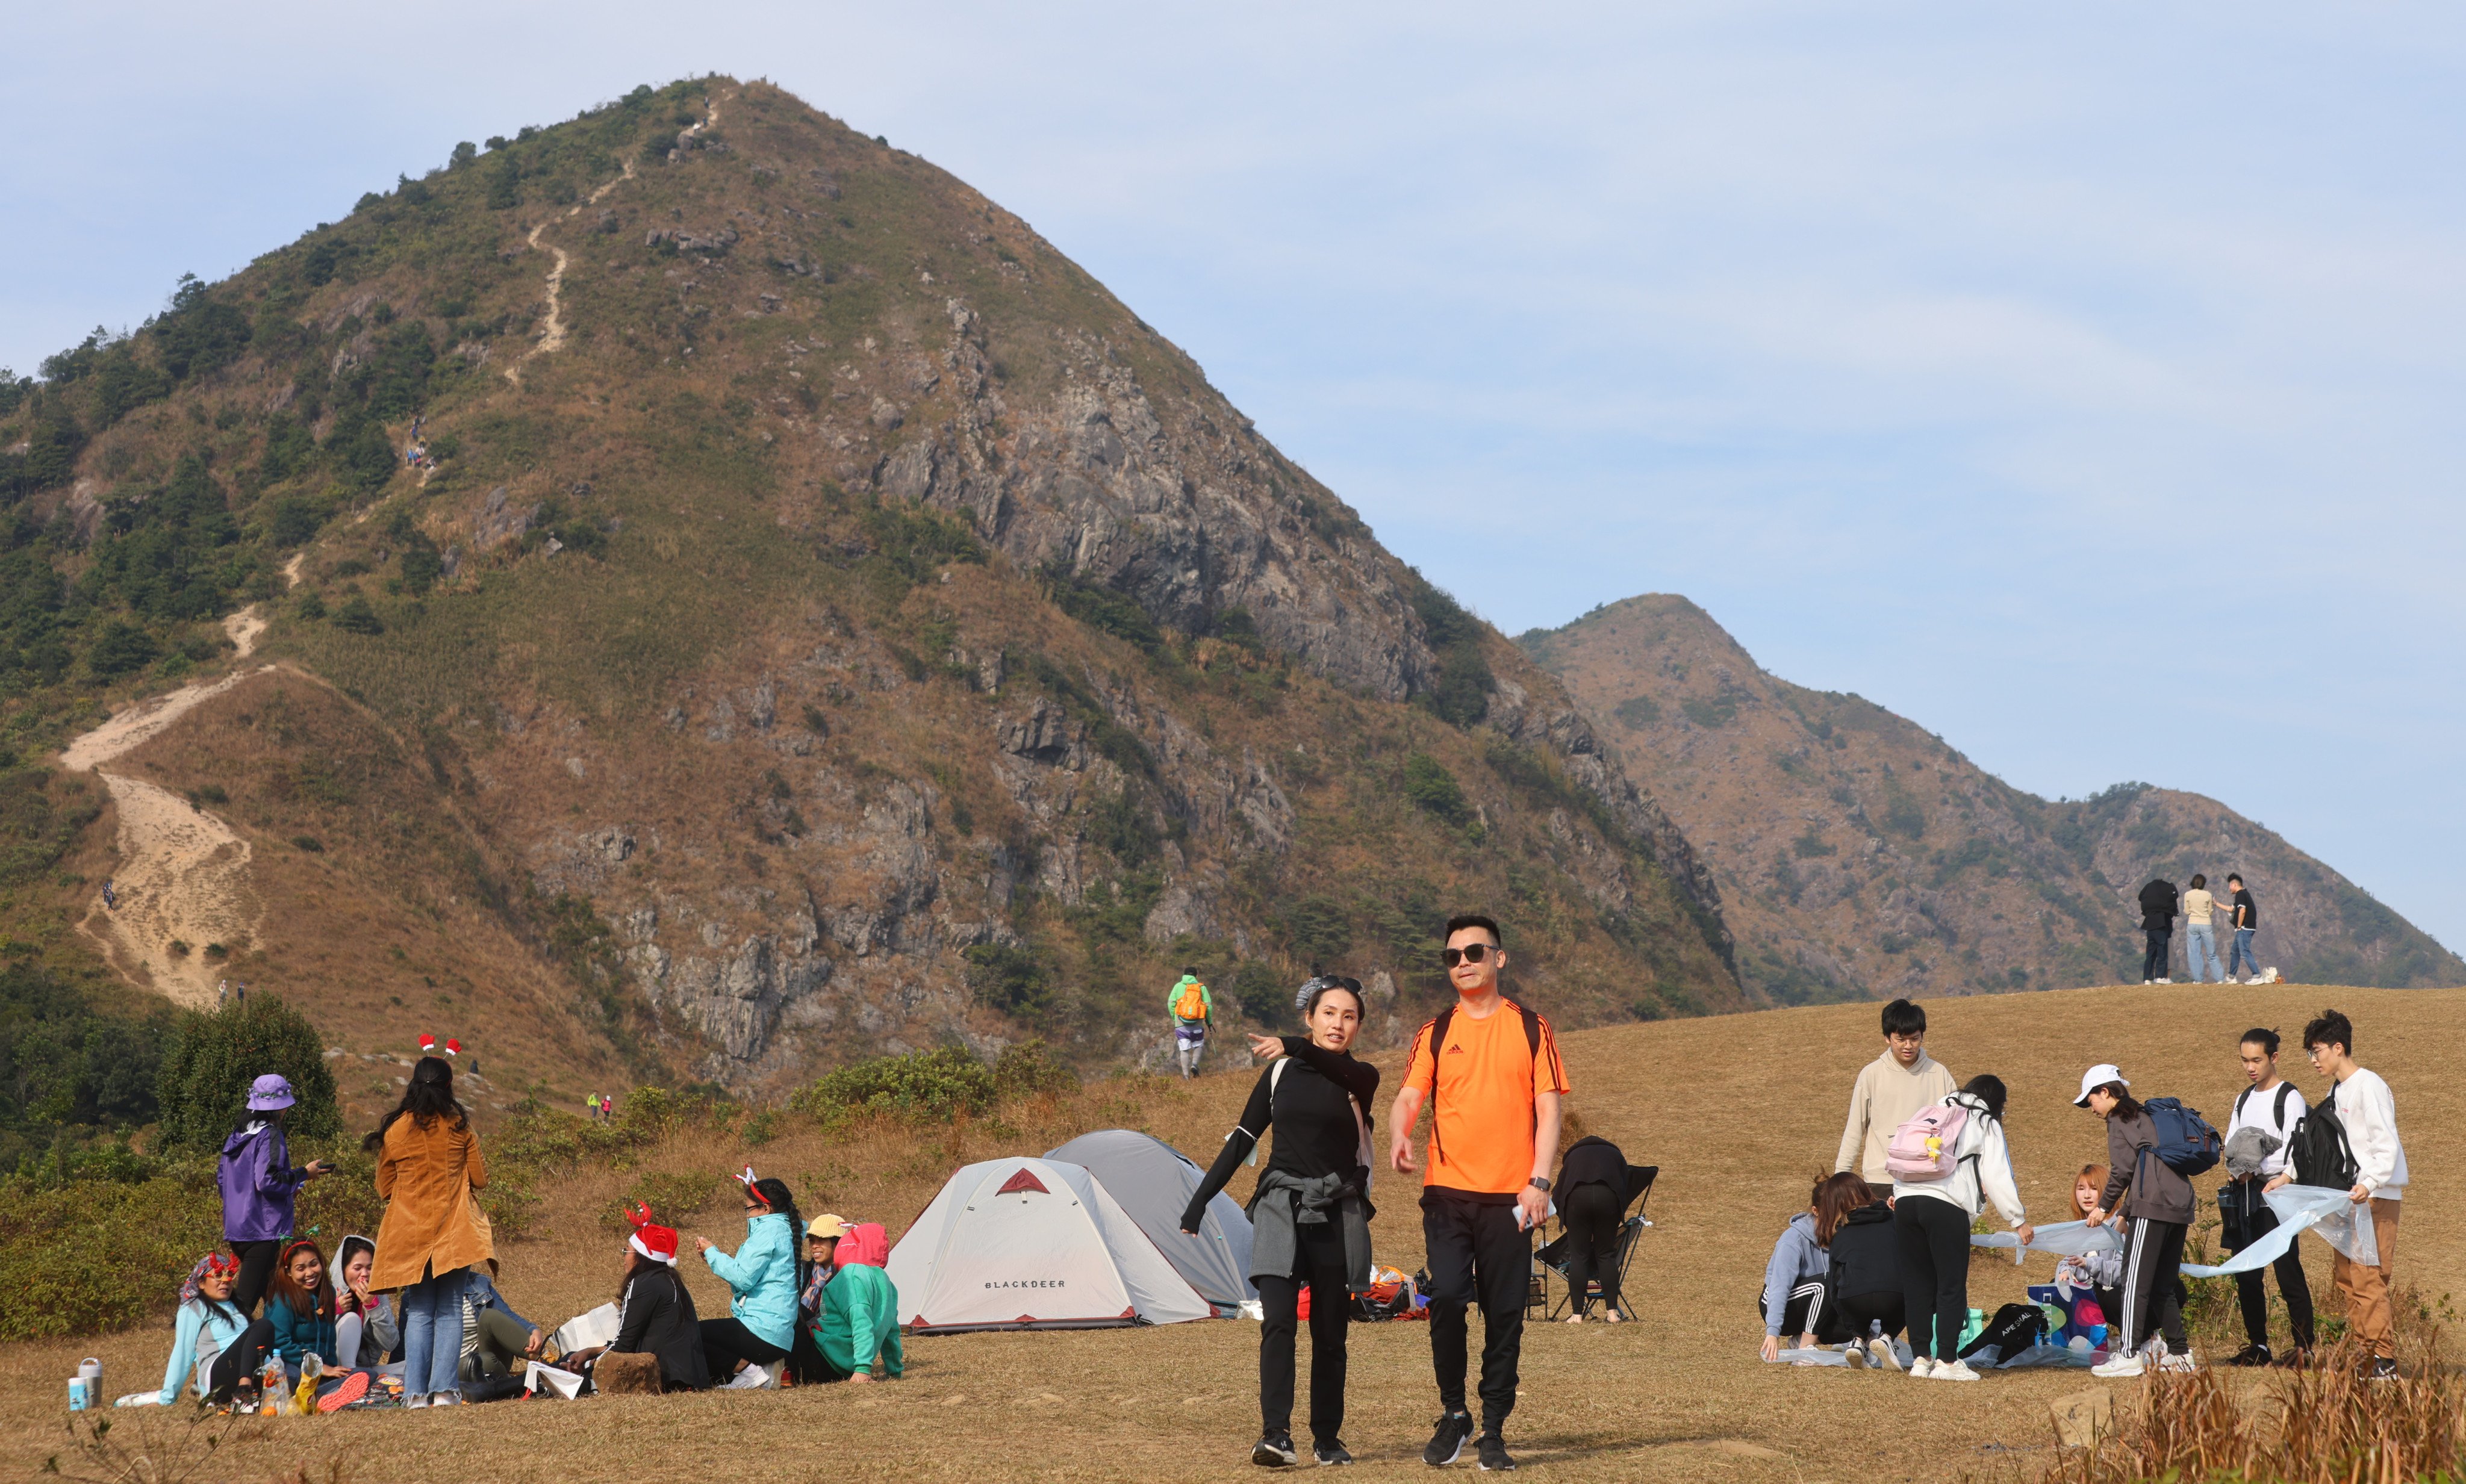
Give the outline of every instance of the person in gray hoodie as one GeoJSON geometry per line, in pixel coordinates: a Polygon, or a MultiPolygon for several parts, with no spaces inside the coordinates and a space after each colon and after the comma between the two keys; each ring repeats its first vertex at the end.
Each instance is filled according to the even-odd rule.
{"type": "Polygon", "coordinates": [[[2093,1110],[2107,1121],[2110,1173],[2096,1207],[2086,1218],[2093,1227],[2123,1219],[2122,1200],[2129,1194],[2129,1229],[2123,1232],[2125,1251],[2121,1314],[2109,1318],[2121,1324],[2121,1342],[2093,1373],[2109,1379],[2143,1375],[2153,1348],[2161,1370],[2189,1372],[2197,1368],[2177,1298],[2178,1271],[2197,1199],[2189,1181],[2156,1156],[2158,1138],[2154,1122],[2115,1064],[2098,1064],[2087,1072],[2075,1105],[2093,1110]],[[2163,1342],[2149,1345],[2152,1331],[2163,1330],[2163,1342]]]}

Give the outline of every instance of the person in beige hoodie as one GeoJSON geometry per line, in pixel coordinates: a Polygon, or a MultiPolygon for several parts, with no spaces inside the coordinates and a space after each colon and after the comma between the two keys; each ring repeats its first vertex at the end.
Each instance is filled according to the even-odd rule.
{"type": "Polygon", "coordinates": [[[1872,1185],[1888,1188],[1893,1181],[1885,1162],[1894,1132],[1908,1119],[1954,1093],[1959,1085],[1951,1073],[1925,1053],[1926,1016],[1923,1008],[1906,999],[1896,999],[1882,1009],[1881,1026],[1886,1044],[1881,1055],[1862,1069],[1856,1080],[1835,1164],[1835,1172],[1856,1171],[1872,1185]]]}
{"type": "Polygon", "coordinates": [[[2206,887],[2206,875],[2195,874],[2182,900],[2182,910],[2186,921],[2186,966],[2189,979],[2195,983],[2223,982],[2226,977],[2216,947],[2214,916],[2217,904],[2214,896],[2206,887]]]}

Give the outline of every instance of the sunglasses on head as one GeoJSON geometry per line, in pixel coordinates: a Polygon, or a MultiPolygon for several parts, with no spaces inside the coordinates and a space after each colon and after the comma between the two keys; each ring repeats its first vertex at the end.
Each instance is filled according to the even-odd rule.
{"type": "Polygon", "coordinates": [[[1461,948],[1450,947],[1443,948],[1441,956],[1445,966],[1451,968],[1462,963],[1482,963],[1491,953],[1497,951],[1495,945],[1477,942],[1461,948]]]}

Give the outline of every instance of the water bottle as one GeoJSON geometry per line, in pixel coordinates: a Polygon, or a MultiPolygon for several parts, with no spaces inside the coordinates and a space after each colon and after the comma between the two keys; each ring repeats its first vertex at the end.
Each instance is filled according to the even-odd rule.
{"type": "Polygon", "coordinates": [[[79,1363],[72,1385],[71,1410],[100,1408],[103,1405],[103,1366],[100,1358],[88,1357],[79,1363]]]}
{"type": "Polygon", "coordinates": [[[68,1406],[72,1412],[87,1410],[90,1406],[86,1380],[80,1376],[73,1376],[68,1383],[68,1406]]]}

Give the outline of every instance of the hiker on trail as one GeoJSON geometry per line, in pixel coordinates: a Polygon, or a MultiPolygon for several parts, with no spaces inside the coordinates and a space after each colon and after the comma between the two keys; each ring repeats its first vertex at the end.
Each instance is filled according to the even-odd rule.
{"type": "Polygon", "coordinates": [[[372,1368],[386,1365],[386,1358],[401,1343],[400,1328],[391,1297],[371,1290],[369,1282],[373,1270],[374,1243],[356,1233],[344,1236],[329,1273],[335,1296],[335,1360],[344,1368],[372,1368]]]}
{"type": "Polygon", "coordinates": [[[1989,1200],[2026,1247],[2034,1237],[2015,1186],[2002,1118],[2007,1093],[1999,1077],[1980,1074],[1937,1104],[1915,1115],[1894,1133],[1888,1161],[1894,1175],[1894,1219],[1899,1242],[1914,1378],[1967,1382],[1982,1379],[1958,1354],[1966,1317],[1971,1226],[1989,1200]]]}
{"type": "Polygon", "coordinates": [[[2187,977],[2193,984],[2223,982],[2225,978],[2216,950],[2214,919],[2217,899],[2206,888],[2207,876],[2196,873],[2190,877],[2189,889],[2183,896],[2181,907],[2186,921],[2186,956],[2187,977]]]}
{"type": "Polygon", "coordinates": [[[2252,943],[2258,924],[2256,902],[2240,875],[2231,874],[2226,881],[2231,890],[2230,923],[2232,932],[2225,970],[2228,980],[2232,981],[2237,974],[2239,961],[2248,985],[2262,984],[2262,970],[2252,943]]]}
{"type": "MultiPolygon", "coordinates": [[[[2230,1251],[2240,1251],[2265,1238],[2279,1224],[2262,1195],[2267,1182],[2287,1169],[2294,1130],[2309,1111],[2305,1098],[2276,1072],[2280,1039],[2275,1030],[2254,1028],[2244,1032],[2237,1049],[2249,1085],[2236,1096],[2222,1154],[2231,1180],[2220,1191],[2223,1246],[2230,1251]]],[[[2292,1247],[2273,1265],[2289,1318],[2293,1348],[2285,1362],[2299,1366],[2314,1345],[2313,1305],[2299,1253],[2292,1247]]],[[[2275,1361],[2268,1340],[2268,1313],[2263,1272],[2250,1271],[2233,1274],[2249,1343],[2228,1362],[2239,1366],[2269,1365],[2275,1361]]]]}
{"type": "Polygon", "coordinates": [[[2349,1198],[2356,1206],[2368,1205],[2378,1262],[2362,1264],[2338,1251],[2333,1256],[2333,1276],[2344,1299],[2350,1329],[2372,1352],[2364,1373],[2369,1379],[2395,1379],[2397,1374],[2390,1284],[2402,1200],[2410,1177],[2395,1116],[2393,1092],[2383,1078],[2352,1059],[2352,1025],[2343,1013],[2326,1008],[2304,1028],[2305,1049],[2316,1069],[2334,1082],[2298,1137],[2293,1167],[2272,1179],[2268,1188],[2281,1187],[2301,1176],[2305,1185],[2325,1184],[2320,1170],[2304,1168],[2320,1158],[2304,1136],[2342,1138],[2346,1151],[2336,1175],[2350,1180],[2349,1198]]]}
{"type": "Polygon", "coordinates": [[[219,1012],[228,1003],[230,993],[229,979],[218,980],[217,990],[216,1008],[219,1012]]]}
{"type": "Polygon", "coordinates": [[[1425,1464],[1452,1464],[1475,1429],[1465,1406],[1469,1306],[1478,1298],[1486,1329],[1479,1394],[1484,1407],[1476,1456],[1485,1471],[1514,1468],[1503,1439],[1503,1427],[1514,1405],[1526,1296],[1532,1271],[1530,1232],[1547,1213],[1567,1078],[1547,1019],[1499,993],[1506,958],[1496,922],[1484,915],[1461,915],[1448,920],[1442,959],[1458,998],[1418,1033],[1405,1077],[1391,1109],[1390,1164],[1400,1173],[1414,1173],[1411,1133],[1425,1101],[1431,1112],[1430,1149],[1422,1205],[1430,1286],[1429,1318],[1433,1362],[1444,1411],[1423,1454],[1425,1464]]]}
{"type": "Polygon", "coordinates": [[[803,1265],[799,1253],[805,1229],[788,1185],[774,1177],[756,1178],[750,1165],[738,1176],[748,1220],[747,1238],[733,1256],[699,1235],[694,1241],[709,1269],[730,1286],[731,1317],[702,1320],[700,1328],[708,1370],[715,1383],[730,1389],[772,1387],[792,1349],[803,1265]]]}
{"type": "Polygon", "coordinates": [[[1176,1043],[1176,1054],[1182,1077],[1195,1077],[1212,1022],[1212,995],[1194,968],[1186,967],[1168,994],[1168,1008],[1176,1043]]]}
{"type": "Polygon", "coordinates": [[[294,1229],[297,1192],[306,1182],[328,1172],[332,1166],[322,1160],[298,1167],[289,1165],[285,1120],[296,1100],[290,1083],[280,1074],[268,1073],[254,1079],[246,1102],[251,1117],[229,1136],[220,1153],[217,1169],[225,1238],[240,1263],[233,1301],[243,1316],[254,1315],[275,1271],[281,1239],[294,1229]]]}
{"type": "Polygon", "coordinates": [[[864,1233],[880,1234],[881,1228],[869,1225],[859,1229],[833,1215],[815,1222],[811,1245],[818,1276],[817,1304],[804,1329],[803,1347],[809,1347],[819,1366],[809,1379],[825,1384],[841,1381],[870,1384],[876,1358],[882,1362],[886,1378],[904,1376],[904,1347],[899,1327],[897,1291],[877,1258],[887,1253],[860,1248],[864,1233]]]}
{"type": "Polygon", "coordinates": [[[389,1203],[378,1233],[370,1287],[378,1292],[396,1292],[403,1336],[405,1406],[413,1408],[459,1405],[463,1294],[468,1269],[494,1256],[492,1236],[475,1204],[474,1189],[485,1185],[485,1165],[466,1111],[454,1096],[452,1067],[445,1059],[431,1055],[416,1060],[400,1103],[363,1142],[378,1156],[375,1188],[389,1203]]]}
{"type": "Polygon", "coordinates": [[[1600,1285],[1605,1323],[1625,1322],[1620,1304],[1619,1236],[1630,1192],[1627,1163],[1621,1147],[1597,1136],[1587,1136],[1572,1144],[1562,1157],[1555,1187],[1560,1220],[1568,1239],[1565,1274],[1569,1285],[1571,1312],[1566,1322],[1580,1323],[1588,1317],[1594,1283],[1600,1285]]]}
{"type": "Polygon", "coordinates": [[[233,1303],[233,1291],[241,1267],[238,1258],[215,1251],[200,1259],[179,1288],[173,1345],[156,1402],[167,1406],[178,1405],[184,1391],[213,1403],[228,1402],[240,1393],[254,1400],[258,1369],[271,1344],[271,1329],[262,1318],[252,1323],[233,1303]]]}
{"type": "Polygon", "coordinates": [[[264,1318],[270,1328],[273,1349],[280,1355],[289,1375],[296,1380],[307,1356],[314,1354],[328,1365],[337,1360],[336,1296],[325,1271],[325,1255],[314,1240],[303,1239],[286,1244],[275,1273],[264,1318]]]}
{"type": "Polygon", "coordinates": [[[1912,1116],[1941,1101],[1957,1089],[1953,1074],[1925,1054],[1926,1016],[1922,1007],[1907,999],[1897,999],[1883,1008],[1880,1026],[1886,1046],[1876,1059],[1862,1068],[1854,1085],[1849,1114],[1836,1158],[1835,1172],[1858,1172],[1872,1187],[1888,1190],[1893,1180],[1886,1161],[1894,1132],[1912,1116]]]}
{"type": "Polygon", "coordinates": [[[2104,1062],[2085,1072],[2075,1106],[2091,1109],[2107,1121],[2110,1173],[2096,1208],[2086,1218],[2093,1227],[2123,1219],[2122,1197],[2130,1193],[2130,1226],[2124,1236],[2123,1286],[2118,1310],[2108,1313],[2110,1360],[2094,1368],[2095,1375],[2112,1379],[2143,1375],[2154,1350],[2159,1370],[2188,1372],[2198,1368],[2184,1327],[2177,1284],[2184,1244],[2197,1205],[2191,1183],[2158,1156],[2159,1131],[2144,1103],[2130,1095],[2129,1083],[2116,1065],[2104,1062]],[[2153,1332],[2163,1330],[2163,1340],[2152,1340],[2153,1332]]]}
{"type": "Polygon", "coordinates": [[[2139,899],[2146,942],[2143,970],[2143,984],[2170,985],[2170,948],[2173,919],[2181,901],[2175,885],[2163,878],[2154,878],[2141,889],[2139,899]]]}
{"type": "Polygon", "coordinates": [[[1902,1329],[1906,1300],[1900,1285],[1897,1239],[1890,1207],[1854,1173],[1835,1173],[1814,1184],[1808,1208],[1794,1216],[1778,1240],[1767,1265],[1760,1308],[1764,1321],[1763,1360],[1778,1360],[1783,1335],[1796,1335],[1800,1350],[1826,1344],[1847,1345],[1853,1367],[1872,1360],[1878,1367],[1898,1368],[1889,1337],[1902,1329]]]}
{"type": "Polygon", "coordinates": [[[1261,1435],[1250,1455],[1258,1466],[1288,1466],[1298,1461],[1289,1427],[1295,1382],[1295,1342],[1302,1292],[1308,1290],[1311,1344],[1311,1429],[1315,1460],[1324,1466],[1353,1461],[1341,1439],[1347,1371],[1347,1330],[1355,1296],[1370,1288],[1370,1112],[1380,1072],[1349,1052],[1366,1007],[1356,981],[1314,976],[1303,1019],[1306,1036],[1251,1036],[1253,1054],[1269,1060],[1232,1131],[1187,1204],[1178,1229],[1194,1239],[1204,1226],[1209,1204],[1272,1128],[1273,1149],[1249,1206],[1254,1235],[1249,1271],[1264,1308],[1259,1353],[1261,1435]]]}
{"type": "Polygon", "coordinates": [[[633,1230],[627,1241],[627,1258],[620,1281],[616,1336],[606,1347],[581,1350],[561,1358],[566,1368],[589,1368],[598,1390],[681,1391],[706,1389],[710,1384],[699,1319],[692,1296],[677,1272],[679,1235],[674,1229],[656,1224],[646,1204],[625,1209],[633,1230]],[[619,1386],[617,1373],[629,1370],[640,1379],[638,1386],[619,1386]]]}
{"type": "Polygon", "coordinates": [[[116,910],[117,899],[115,886],[112,879],[106,878],[101,888],[101,897],[108,911],[116,910]]]}

